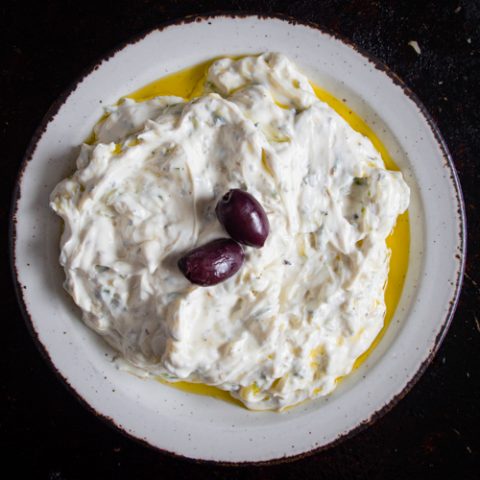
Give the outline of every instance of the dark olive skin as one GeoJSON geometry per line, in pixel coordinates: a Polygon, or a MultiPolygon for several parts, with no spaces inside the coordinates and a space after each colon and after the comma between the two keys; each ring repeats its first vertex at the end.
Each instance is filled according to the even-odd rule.
{"type": "Polygon", "coordinates": [[[218,203],[215,210],[218,219],[230,236],[235,240],[243,244],[257,248],[261,248],[264,244],[268,236],[270,228],[268,218],[265,211],[259,202],[250,194],[245,191],[238,189],[232,189],[225,194],[218,203]]]}
{"type": "Polygon", "coordinates": [[[190,251],[178,260],[178,267],[185,277],[192,283],[202,286],[210,286],[215,285],[233,276],[243,265],[245,256],[242,246],[230,238],[222,238],[210,242],[204,245],[190,251]]]}

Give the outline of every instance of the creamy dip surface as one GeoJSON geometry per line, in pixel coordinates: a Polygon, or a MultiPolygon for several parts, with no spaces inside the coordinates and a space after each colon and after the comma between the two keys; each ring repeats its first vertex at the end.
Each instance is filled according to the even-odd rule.
{"type": "Polygon", "coordinates": [[[251,409],[277,409],[332,392],[338,378],[350,373],[357,358],[367,350],[383,327],[385,312],[384,290],[388,275],[390,252],[385,242],[399,215],[409,207],[409,189],[399,172],[386,170],[382,158],[369,139],[354,131],[332,108],[317,98],[308,80],[289,59],[280,54],[268,53],[239,59],[222,58],[210,65],[202,96],[186,103],[181,97],[157,97],[140,103],[128,98],[109,108],[106,119],[95,127],[95,142],[81,147],[75,174],[59,183],[51,195],[51,207],[66,222],[61,241],[60,262],[66,273],[65,287],[82,311],[85,323],[101,335],[137,373],[175,381],[200,382],[227,391],[251,409]],[[214,214],[217,201],[232,187],[247,190],[263,205],[270,223],[270,233],[263,249],[245,248],[246,263],[235,276],[216,286],[202,287],[190,284],[177,268],[177,259],[188,250],[227,235],[214,214]]]}

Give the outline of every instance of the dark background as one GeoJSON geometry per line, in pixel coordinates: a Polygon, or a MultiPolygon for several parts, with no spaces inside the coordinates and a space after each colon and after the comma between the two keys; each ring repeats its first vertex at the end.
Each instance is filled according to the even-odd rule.
{"type": "Polygon", "coordinates": [[[0,7],[0,162],[4,170],[0,177],[0,214],[2,234],[1,316],[0,419],[2,470],[35,479],[138,478],[311,478],[326,479],[449,478],[462,479],[479,478],[479,431],[475,424],[479,416],[480,314],[477,310],[480,290],[479,257],[480,124],[478,107],[480,82],[480,1],[293,1],[136,1],[88,2],[76,1],[16,2],[4,0],[0,7]],[[29,336],[14,295],[8,265],[8,220],[10,199],[20,161],[32,134],[52,102],[83,70],[121,42],[160,23],[188,14],[224,9],[234,11],[257,10],[263,13],[280,12],[324,26],[346,37],[384,62],[418,95],[436,121],[450,149],[462,183],[469,222],[468,259],[464,287],[453,323],[437,356],[417,385],[392,411],[369,428],[336,447],[298,461],[269,467],[229,468],[180,460],[159,454],[123,436],[84,409],[52,373],[29,336]],[[417,39],[422,52],[419,56],[406,42],[417,39]]]}

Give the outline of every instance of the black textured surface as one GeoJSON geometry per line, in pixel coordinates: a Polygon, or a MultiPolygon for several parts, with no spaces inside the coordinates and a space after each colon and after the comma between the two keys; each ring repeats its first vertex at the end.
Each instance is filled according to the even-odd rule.
{"type": "Polygon", "coordinates": [[[2,233],[2,354],[0,392],[0,443],[3,469],[28,478],[62,479],[107,478],[307,478],[330,479],[445,478],[474,479],[480,470],[478,430],[479,388],[480,314],[477,310],[480,296],[479,247],[480,116],[478,111],[480,71],[480,1],[313,1],[130,1],[105,2],[51,1],[31,3],[4,0],[0,7],[1,56],[0,61],[0,141],[4,171],[0,179],[0,214],[2,233]],[[327,27],[351,40],[386,63],[419,96],[437,123],[448,145],[458,170],[465,197],[469,227],[467,271],[459,306],[451,327],[436,358],[415,387],[392,411],[369,428],[334,448],[292,463],[266,467],[228,468],[183,461],[165,456],[129,440],[84,409],[61,384],[42,359],[27,331],[15,299],[8,269],[7,223],[10,198],[20,160],[35,129],[52,102],[86,67],[119,43],[161,22],[188,14],[206,12],[223,8],[236,11],[256,9],[265,13],[280,12],[327,27]],[[419,55],[406,43],[411,40],[417,40],[423,52],[419,55]]]}

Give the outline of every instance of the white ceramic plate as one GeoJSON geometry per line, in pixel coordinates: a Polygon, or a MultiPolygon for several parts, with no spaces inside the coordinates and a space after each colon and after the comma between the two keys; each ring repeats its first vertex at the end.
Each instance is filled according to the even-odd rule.
{"type": "Polygon", "coordinates": [[[429,362],[447,329],[455,308],[463,272],[465,225],[461,192],[452,162],[435,126],[415,97],[387,70],[351,45],[312,26],[274,18],[215,16],[168,25],[122,47],[89,72],[51,108],[33,140],[21,170],[12,218],[12,256],[17,278],[19,299],[32,332],[52,365],[71,388],[92,410],[132,436],[160,449],[192,458],[228,462],[263,461],[295,456],[330,445],[374,419],[404,395],[429,362]],[[219,55],[257,53],[264,51],[280,51],[291,57],[316,83],[343,99],[371,125],[396,160],[412,190],[410,213],[411,229],[411,252],[408,274],[402,297],[393,321],[381,343],[360,369],[356,371],[329,397],[310,402],[282,414],[270,412],[255,413],[215,399],[182,392],[153,381],[142,380],[114,368],[111,351],[81,322],[80,312],[62,288],[64,274],[58,263],[60,220],[48,209],[48,197],[55,184],[74,170],[73,163],[78,147],[101,115],[103,106],[157,78],[219,55]]]}

